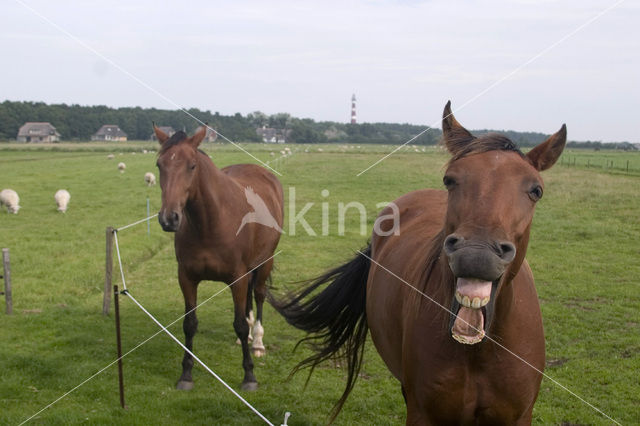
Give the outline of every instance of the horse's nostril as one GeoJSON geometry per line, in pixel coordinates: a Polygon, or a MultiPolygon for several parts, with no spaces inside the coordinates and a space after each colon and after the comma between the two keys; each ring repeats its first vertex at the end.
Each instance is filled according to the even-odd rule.
{"type": "Polygon", "coordinates": [[[509,242],[504,242],[499,244],[499,257],[508,262],[509,262],[515,258],[516,250],[515,245],[509,242]]]}
{"type": "Polygon", "coordinates": [[[450,235],[446,237],[444,244],[445,253],[450,254],[456,251],[459,247],[461,242],[465,241],[463,240],[465,239],[460,236],[455,234],[450,234],[450,235]]]}
{"type": "Polygon", "coordinates": [[[176,212],[172,212],[171,217],[172,222],[178,222],[179,218],[179,214],[176,212]]]}

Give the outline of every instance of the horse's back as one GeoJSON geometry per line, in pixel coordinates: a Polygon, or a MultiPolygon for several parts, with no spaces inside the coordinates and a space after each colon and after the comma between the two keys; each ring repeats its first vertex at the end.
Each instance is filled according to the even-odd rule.
{"type": "Polygon", "coordinates": [[[281,226],[283,221],[284,203],[284,198],[282,185],[276,176],[271,172],[265,168],[255,164],[234,164],[222,168],[221,171],[232,179],[243,188],[251,187],[256,193],[260,195],[267,204],[276,209],[272,213],[281,226]]]}
{"type": "Polygon", "coordinates": [[[281,184],[277,178],[272,172],[261,166],[254,164],[234,164],[222,168],[221,171],[228,176],[239,182],[250,184],[257,182],[262,182],[277,186],[281,188],[281,184]]]}

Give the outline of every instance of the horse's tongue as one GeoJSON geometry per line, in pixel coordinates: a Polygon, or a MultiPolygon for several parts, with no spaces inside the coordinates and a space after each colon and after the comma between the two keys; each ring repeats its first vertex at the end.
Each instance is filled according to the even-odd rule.
{"type": "Polygon", "coordinates": [[[474,309],[461,306],[459,310],[451,331],[453,338],[459,342],[465,344],[474,344],[478,343],[483,339],[485,334],[484,327],[484,316],[481,309],[474,309]]]}
{"type": "Polygon", "coordinates": [[[466,307],[472,307],[477,308],[485,305],[489,301],[491,294],[492,282],[465,278],[458,278],[456,282],[456,297],[462,305],[470,305],[466,307]],[[465,302],[468,300],[467,304],[462,302],[462,298],[466,298],[465,302]],[[476,306],[472,306],[474,301],[475,301],[476,306]]]}

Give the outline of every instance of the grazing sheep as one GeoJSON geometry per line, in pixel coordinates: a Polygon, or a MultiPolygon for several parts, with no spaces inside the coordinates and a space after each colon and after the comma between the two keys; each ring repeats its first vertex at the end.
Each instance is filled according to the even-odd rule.
{"type": "Polygon", "coordinates": [[[63,213],[67,213],[66,212],[70,198],[70,194],[67,190],[63,189],[61,189],[56,192],[54,197],[57,204],[58,208],[57,210],[63,213]]]}
{"type": "Polygon", "coordinates": [[[125,173],[124,172],[126,168],[126,164],[123,162],[119,162],[118,164],[118,168],[121,173],[125,173]]]}
{"type": "Polygon", "coordinates": [[[110,160],[115,158],[116,157],[112,154],[110,154],[107,156],[107,160],[108,159],[110,160]]]}
{"type": "Polygon", "coordinates": [[[147,184],[148,186],[152,186],[156,184],[156,180],[155,175],[151,172],[146,172],[144,176],[144,180],[147,184]]]}
{"type": "Polygon", "coordinates": [[[0,193],[0,206],[6,206],[8,213],[17,214],[20,208],[19,203],[19,196],[14,190],[10,189],[3,189],[0,193]]]}

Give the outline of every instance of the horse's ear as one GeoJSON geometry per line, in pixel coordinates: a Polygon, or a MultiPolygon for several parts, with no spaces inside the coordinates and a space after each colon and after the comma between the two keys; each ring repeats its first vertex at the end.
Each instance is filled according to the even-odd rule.
{"type": "Polygon", "coordinates": [[[448,101],[444,109],[442,122],[443,138],[444,143],[451,154],[455,155],[459,152],[469,143],[476,138],[456,120],[451,110],[451,101],[448,101]]]}
{"type": "Polygon", "coordinates": [[[552,167],[560,156],[566,144],[566,126],[564,123],[560,130],[551,136],[545,141],[537,146],[526,154],[527,157],[531,163],[537,170],[542,171],[552,167]]]}
{"type": "Polygon", "coordinates": [[[153,126],[154,132],[156,136],[156,137],[161,145],[169,139],[169,136],[164,132],[158,128],[154,121],[153,126]]]}
{"type": "Polygon", "coordinates": [[[205,122],[205,125],[201,126],[197,129],[195,133],[190,139],[190,144],[195,148],[197,148],[205,137],[207,132],[207,128],[208,126],[205,122]]]}

